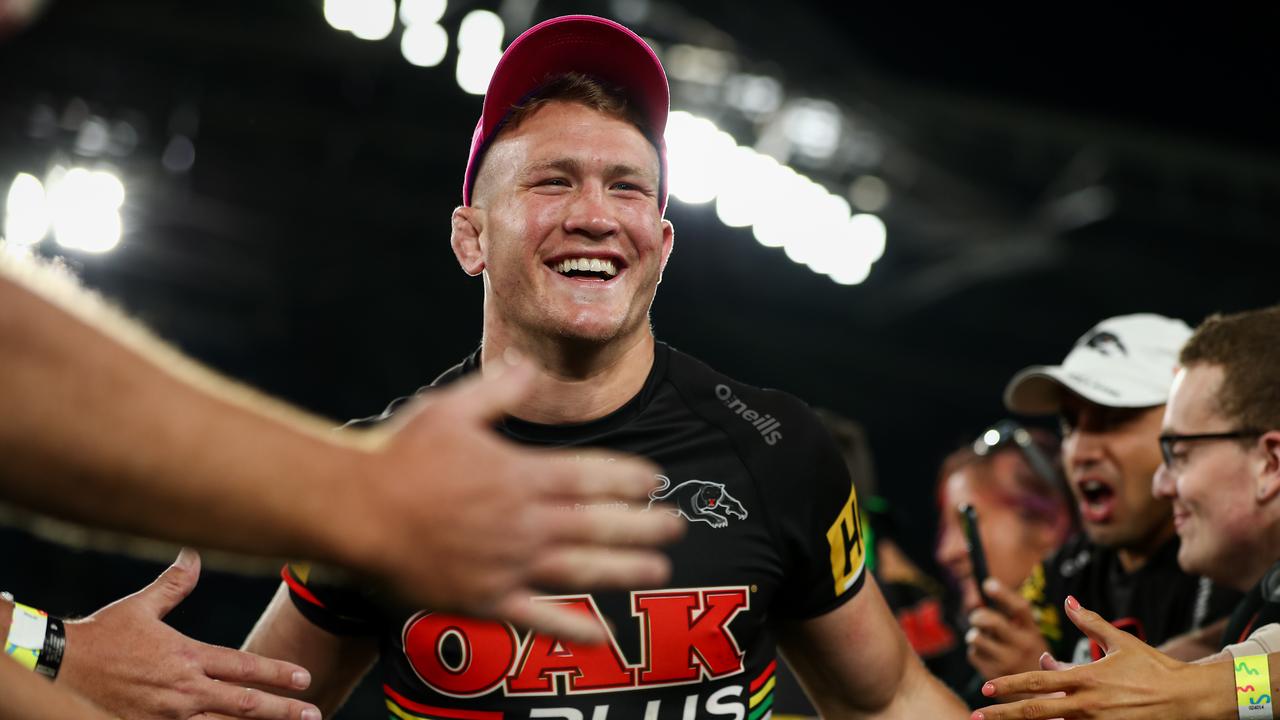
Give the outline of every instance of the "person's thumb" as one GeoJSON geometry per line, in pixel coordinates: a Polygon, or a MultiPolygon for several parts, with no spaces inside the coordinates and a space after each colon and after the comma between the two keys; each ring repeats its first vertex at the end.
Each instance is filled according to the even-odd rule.
{"type": "Polygon", "coordinates": [[[481,423],[490,423],[511,412],[518,402],[531,392],[537,371],[533,363],[513,353],[509,353],[507,358],[486,367],[482,377],[469,378],[444,391],[438,399],[444,404],[457,409],[464,418],[481,423]]]}
{"type": "Polygon", "coordinates": [[[169,567],[152,583],[134,596],[139,601],[157,618],[163,618],[188,596],[197,584],[200,572],[200,555],[193,549],[184,547],[173,564],[169,567]]]}

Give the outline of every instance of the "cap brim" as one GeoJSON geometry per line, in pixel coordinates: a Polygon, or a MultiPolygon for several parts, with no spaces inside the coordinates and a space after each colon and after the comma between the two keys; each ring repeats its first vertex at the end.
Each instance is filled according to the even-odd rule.
{"type": "Polygon", "coordinates": [[[1009,381],[1004,393],[1004,403],[1007,409],[1018,414],[1031,416],[1056,414],[1060,412],[1065,393],[1070,392],[1098,405],[1119,408],[1132,408],[1154,407],[1164,403],[1165,399],[1146,396],[1135,397],[1133,393],[1118,393],[1114,390],[1103,389],[1069,373],[1061,366],[1031,366],[1019,372],[1009,381]]]}
{"type": "Polygon", "coordinates": [[[1031,366],[1017,373],[1009,382],[1004,393],[1004,403],[1007,409],[1018,414],[1031,416],[1056,414],[1060,409],[1064,389],[1069,387],[1059,366],[1031,366]]]}

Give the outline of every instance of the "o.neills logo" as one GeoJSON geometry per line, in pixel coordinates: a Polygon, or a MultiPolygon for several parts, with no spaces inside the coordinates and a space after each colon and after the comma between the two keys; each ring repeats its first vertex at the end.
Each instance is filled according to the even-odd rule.
{"type": "Polygon", "coordinates": [[[715,388],[715,393],[724,405],[755,427],[767,444],[771,446],[775,445],[782,439],[781,422],[777,420],[768,414],[763,414],[751,409],[739,398],[733,394],[731,388],[723,384],[718,384],[715,388]]]}

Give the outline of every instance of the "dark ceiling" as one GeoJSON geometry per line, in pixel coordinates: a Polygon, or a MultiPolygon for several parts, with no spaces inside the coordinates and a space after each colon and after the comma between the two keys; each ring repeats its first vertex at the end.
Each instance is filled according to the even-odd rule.
{"type": "MultiPolygon", "coordinates": [[[[1076,336],[1107,314],[1154,310],[1196,321],[1208,313],[1276,302],[1271,268],[1280,266],[1280,149],[1277,145],[1275,7],[1240,16],[1162,15],[1081,6],[1017,11],[814,2],[746,6],[738,1],[668,4],[654,1],[638,30],[658,42],[711,42],[782,78],[788,92],[835,99],[886,142],[882,175],[896,194],[885,211],[889,250],[863,286],[842,287],[755,243],[747,230],[726,230],[707,206],[672,205],[678,245],[653,311],[657,335],[746,381],[790,390],[812,403],[845,412],[867,424],[885,492],[905,517],[932,512],[919,501],[945,451],[999,416],[1002,385],[1021,365],[1060,359],[1076,336]]],[[[329,28],[316,1],[197,2],[57,0],[45,18],[0,51],[0,179],[22,170],[40,175],[75,133],[32,138],[32,116],[42,105],[63,116],[76,97],[93,113],[140,128],[140,145],[118,164],[128,189],[125,240],[113,254],[68,258],[84,277],[187,351],[229,373],[334,418],[369,414],[466,354],[479,339],[480,284],[459,272],[446,242],[447,216],[458,198],[466,146],[481,101],[456,88],[450,58],[434,70],[408,66],[393,40],[367,43],[329,28]],[[193,136],[197,159],[189,174],[170,174],[159,163],[164,146],[178,131],[193,136]]],[[[568,11],[614,14],[620,4],[547,2],[533,4],[532,20],[568,11]]],[[[452,32],[466,10],[497,4],[455,1],[442,21],[452,32]]],[[[925,552],[933,534],[927,523],[907,525],[919,531],[911,549],[925,552]]]]}

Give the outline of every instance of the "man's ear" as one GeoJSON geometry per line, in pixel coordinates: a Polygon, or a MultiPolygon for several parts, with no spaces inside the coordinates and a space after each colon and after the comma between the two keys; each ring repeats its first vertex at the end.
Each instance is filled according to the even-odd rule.
{"type": "Polygon", "coordinates": [[[662,243],[659,273],[659,283],[661,280],[663,270],[664,271],[673,248],[674,234],[674,229],[672,224],[669,220],[663,219],[661,221],[663,238],[662,243]]]}
{"type": "Polygon", "coordinates": [[[451,246],[462,269],[470,276],[475,276],[481,273],[485,267],[483,250],[480,241],[484,220],[484,211],[474,207],[460,206],[454,210],[451,219],[451,246]]]}
{"type": "Polygon", "coordinates": [[[1256,480],[1258,503],[1270,502],[1280,494],[1280,431],[1273,430],[1262,434],[1258,442],[1258,446],[1262,451],[1262,456],[1257,465],[1256,480]]]}

